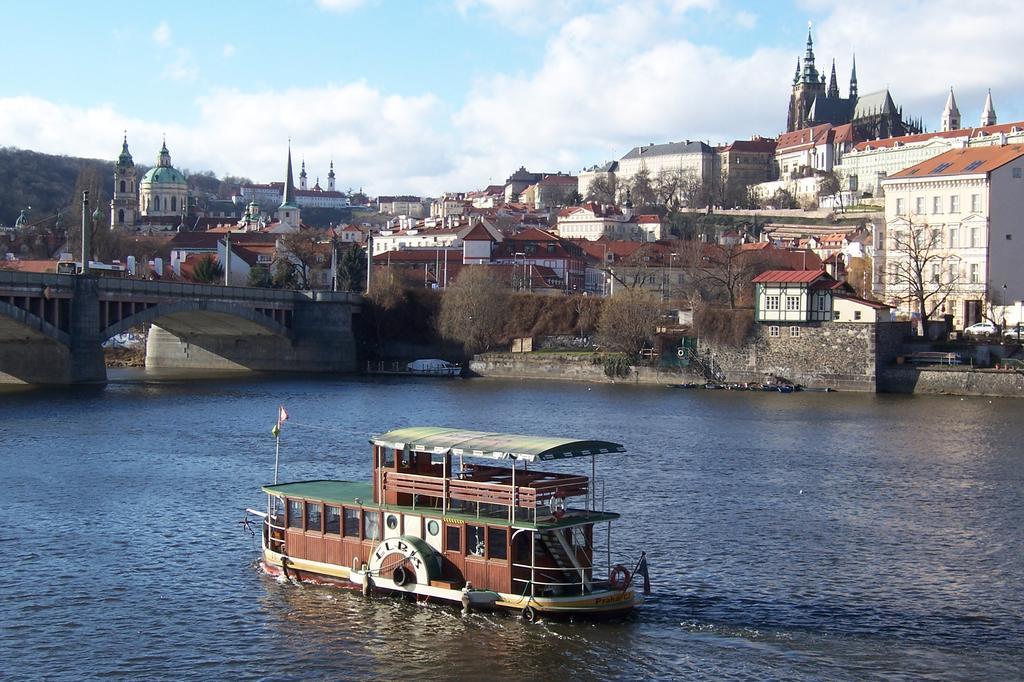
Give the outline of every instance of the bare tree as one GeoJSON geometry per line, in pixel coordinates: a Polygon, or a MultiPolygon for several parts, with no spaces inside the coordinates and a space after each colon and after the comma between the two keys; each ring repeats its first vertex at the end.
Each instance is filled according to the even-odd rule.
{"type": "Polygon", "coordinates": [[[655,333],[657,322],[661,313],[661,305],[657,297],[651,292],[636,288],[627,288],[620,291],[604,302],[597,327],[599,343],[606,349],[635,356],[639,354],[645,344],[655,333]]]}
{"type": "Polygon", "coordinates": [[[631,198],[635,205],[639,207],[656,205],[658,199],[650,172],[645,168],[641,168],[632,177],[629,182],[628,188],[631,193],[631,198]]]}
{"type": "Polygon", "coordinates": [[[492,349],[499,341],[507,315],[510,290],[506,283],[499,281],[485,266],[471,266],[463,269],[453,285],[444,291],[438,323],[438,330],[443,337],[461,343],[468,354],[492,349]]]}
{"type": "Polygon", "coordinates": [[[280,247],[293,265],[299,289],[310,289],[311,273],[315,270],[323,268],[326,251],[330,251],[324,245],[326,239],[323,231],[314,229],[305,229],[285,234],[279,240],[280,247]]]}
{"type": "Polygon", "coordinates": [[[617,203],[618,185],[615,175],[605,177],[597,177],[589,184],[585,198],[586,200],[605,205],[613,205],[617,203]]]}
{"type": "Polygon", "coordinates": [[[691,242],[685,258],[693,272],[695,284],[701,286],[706,297],[711,299],[722,298],[726,299],[731,310],[736,308],[737,304],[750,287],[752,279],[764,269],[762,261],[751,251],[743,249],[741,244],[737,243],[728,245],[691,242]]]}
{"type": "Polygon", "coordinates": [[[388,268],[381,272],[375,273],[369,290],[365,296],[370,304],[378,345],[382,343],[386,326],[391,327],[388,323],[406,300],[406,291],[399,276],[392,269],[388,268]]]}
{"type": "Polygon", "coordinates": [[[887,255],[887,292],[896,302],[912,304],[920,315],[920,329],[923,335],[931,318],[942,309],[948,299],[958,288],[961,281],[960,265],[961,259],[942,248],[942,230],[923,224],[903,220],[890,226],[889,247],[887,255]]]}

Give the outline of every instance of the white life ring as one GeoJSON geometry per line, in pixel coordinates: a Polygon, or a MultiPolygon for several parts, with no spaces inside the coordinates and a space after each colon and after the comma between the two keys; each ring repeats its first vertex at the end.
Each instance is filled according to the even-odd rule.
{"type": "Polygon", "coordinates": [[[561,490],[557,490],[552,496],[549,502],[549,507],[551,515],[556,519],[560,519],[565,516],[566,510],[565,494],[561,490]]]}
{"type": "Polygon", "coordinates": [[[684,358],[686,354],[685,349],[686,348],[681,347],[677,349],[677,353],[676,353],[678,358],[684,358]]]}

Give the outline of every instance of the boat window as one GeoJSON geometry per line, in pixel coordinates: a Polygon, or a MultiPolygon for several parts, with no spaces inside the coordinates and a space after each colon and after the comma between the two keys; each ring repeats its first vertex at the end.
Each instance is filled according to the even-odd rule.
{"type": "Polygon", "coordinates": [[[507,530],[504,528],[489,527],[487,533],[488,559],[499,559],[503,560],[507,559],[507,530]]]}
{"type": "Polygon", "coordinates": [[[322,530],[322,516],[320,503],[312,502],[306,502],[306,530],[314,531],[318,532],[322,530]]]}
{"type": "Polygon", "coordinates": [[[457,525],[451,525],[446,527],[446,551],[461,551],[461,526],[457,525]]]}
{"type": "Polygon", "coordinates": [[[368,512],[364,514],[364,527],[363,540],[376,540],[380,539],[380,514],[375,512],[368,512]]]}
{"type": "Polygon", "coordinates": [[[466,524],[466,553],[473,556],[484,556],[485,552],[485,527],[466,524]]]}
{"type": "Polygon", "coordinates": [[[325,508],[325,532],[336,535],[340,533],[340,524],[341,510],[338,506],[326,505],[325,508]]]}
{"type": "Polygon", "coordinates": [[[303,526],[303,503],[299,500],[288,500],[288,527],[301,529],[303,526]]]}
{"type": "Polygon", "coordinates": [[[426,526],[428,534],[432,536],[438,536],[440,528],[438,522],[435,520],[429,520],[426,526]]]}
{"type": "Polygon", "coordinates": [[[395,451],[391,448],[385,448],[381,448],[382,452],[382,458],[383,460],[382,467],[387,468],[391,468],[394,466],[395,456],[395,451]]]}
{"type": "Polygon", "coordinates": [[[386,515],[386,523],[388,528],[392,530],[397,529],[398,525],[398,519],[397,515],[391,514],[386,515]]]}
{"type": "Polygon", "coordinates": [[[344,536],[358,538],[360,525],[359,514],[359,509],[345,508],[344,511],[344,536]]]}
{"type": "Polygon", "coordinates": [[[279,526],[284,525],[285,519],[285,510],[284,501],[282,498],[272,497],[270,513],[273,524],[279,526]]]}

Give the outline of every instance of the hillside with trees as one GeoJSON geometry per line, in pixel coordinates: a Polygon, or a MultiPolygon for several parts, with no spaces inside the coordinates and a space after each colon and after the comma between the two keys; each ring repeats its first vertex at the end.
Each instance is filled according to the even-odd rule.
{"type": "MultiPolygon", "coordinates": [[[[62,220],[64,226],[76,219],[80,200],[72,197],[78,182],[99,187],[101,205],[109,207],[112,188],[112,179],[107,182],[95,182],[93,178],[112,178],[113,166],[113,161],[46,154],[9,147],[0,147],[0,224],[12,226],[24,209],[29,223],[52,226],[58,212],[63,213],[62,220]]],[[[95,207],[94,199],[90,196],[90,204],[95,207]]]]}

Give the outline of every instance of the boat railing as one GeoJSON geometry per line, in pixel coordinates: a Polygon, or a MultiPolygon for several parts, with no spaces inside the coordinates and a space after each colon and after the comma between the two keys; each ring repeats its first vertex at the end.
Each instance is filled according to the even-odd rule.
{"type": "MultiPolygon", "coordinates": [[[[510,474],[508,483],[470,478],[453,478],[384,471],[384,488],[386,492],[415,495],[421,497],[436,498],[439,503],[443,500],[524,508],[533,510],[551,504],[553,497],[560,496],[564,498],[583,496],[592,504],[591,509],[596,509],[596,498],[591,502],[591,488],[588,477],[547,474],[540,480],[536,477],[526,485],[512,485],[510,474]]],[[[493,471],[487,476],[493,479],[493,471]]]]}
{"type": "Polygon", "coordinates": [[[591,567],[585,566],[577,568],[564,568],[552,569],[565,573],[578,572],[580,580],[566,581],[544,580],[538,578],[536,574],[541,573],[546,576],[548,575],[538,567],[525,564],[513,563],[513,567],[529,570],[531,570],[532,578],[513,578],[513,582],[521,583],[530,586],[543,588],[556,587],[569,587],[574,588],[579,587],[581,595],[586,593],[588,588],[587,571],[592,571],[591,567]]]}

